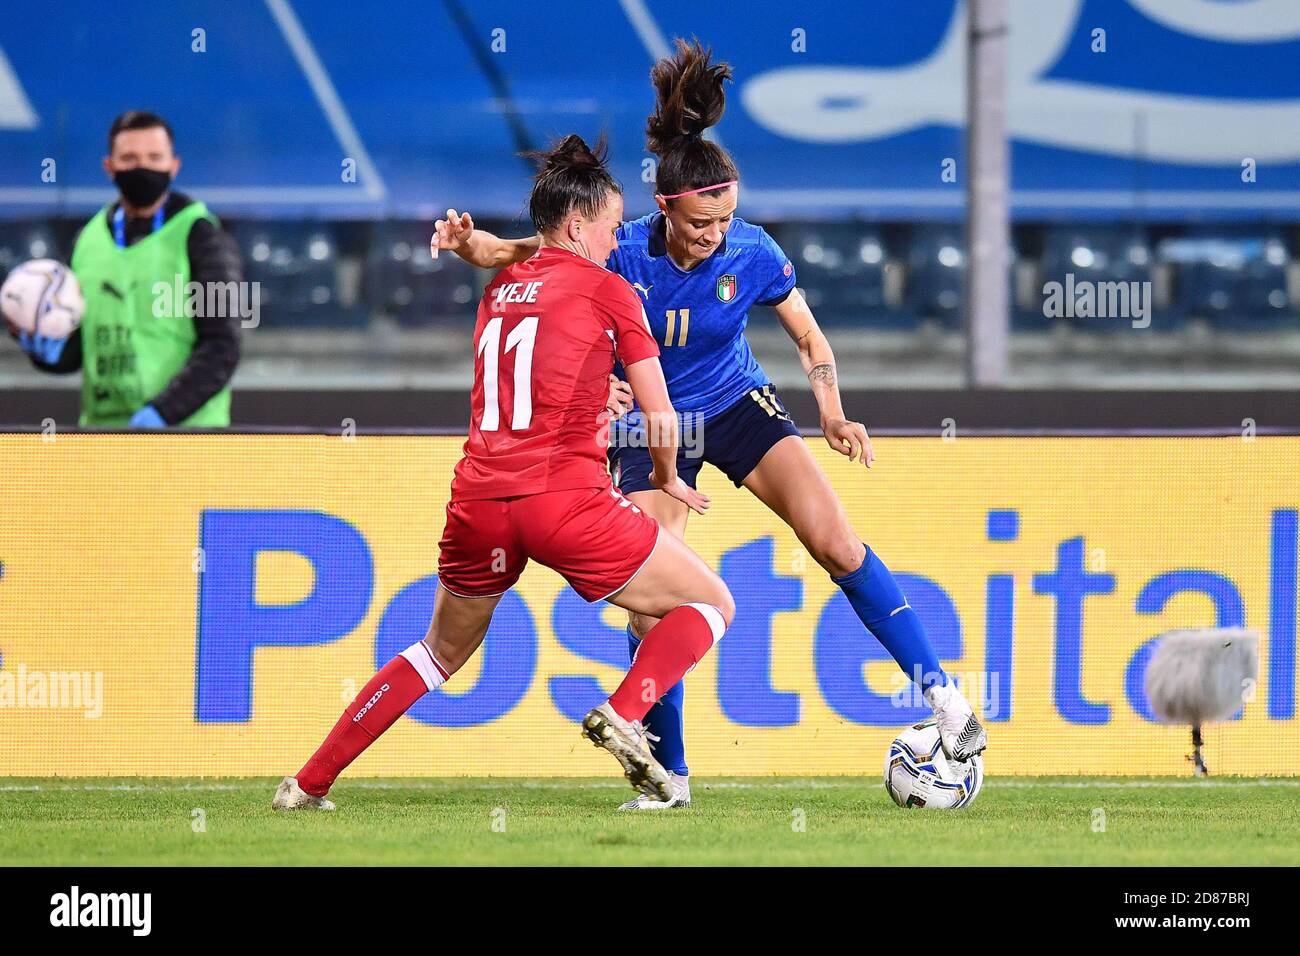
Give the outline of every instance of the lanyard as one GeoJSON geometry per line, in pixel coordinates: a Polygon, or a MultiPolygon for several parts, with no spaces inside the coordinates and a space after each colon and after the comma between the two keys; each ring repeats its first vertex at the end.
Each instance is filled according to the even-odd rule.
{"type": "MultiPolygon", "coordinates": [[[[127,247],[125,235],[125,218],[124,209],[119,205],[113,216],[112,224],[114,239],[117,245],[123,248],[127,247]]],[[[164,216],[163,207],[161,207],[153,214],[151,232],[155,232],[163,226],[164,216]]]]}

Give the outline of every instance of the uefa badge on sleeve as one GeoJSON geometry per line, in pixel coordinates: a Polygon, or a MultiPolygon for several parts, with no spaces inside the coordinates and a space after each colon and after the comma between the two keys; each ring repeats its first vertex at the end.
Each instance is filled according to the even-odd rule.
{"type": "Polygon", "coordinates": [[[737,277],[733,274],[728,274],[720,277],[717,282],[716,293],[719,300],[724,303],[732,301],[735,298],[737,290],[737,277]]]}

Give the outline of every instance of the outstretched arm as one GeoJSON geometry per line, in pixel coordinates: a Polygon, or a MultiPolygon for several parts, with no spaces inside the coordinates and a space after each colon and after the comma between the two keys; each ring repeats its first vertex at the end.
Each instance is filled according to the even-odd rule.
{"type": "Polygon", "coordinates": [[[454,251],[459,257],[477,267],[495,269],[528,259],[536,252],[540,241],[537,235],[514,240],[504,240],[488,232],[475,228],[470,213],[459,214],[453,209],[448,209],[447,218],[437,220],[431,240],[430,249],[432,258],[437,259],[440,250],[454,251]]]}
{"type": "Polygon", "coordinates": [[[676,469],[679,440],[677,415],[671,403],[659,358],[655,357],[635,362],[625,367],[628,383],[641,409],[647,436],[647,443],[653,466],[651,482],[655,487],[686,504],[698,513],[703,514],[709,506],[711,499],[685,484],[676,469]]]}
{"type": "Polygon", "coordinates": [[[864,425],[846,419],[838,388],[834,355],[830,345],[798,289],[794,289],[787,298],[774,307],[779,320],[796,345],[802,365],[809,379],[820,413],[820,425],[831,448],[855,461],[859,460],[869,467],[874,459],[871,443],[864,425]]]}

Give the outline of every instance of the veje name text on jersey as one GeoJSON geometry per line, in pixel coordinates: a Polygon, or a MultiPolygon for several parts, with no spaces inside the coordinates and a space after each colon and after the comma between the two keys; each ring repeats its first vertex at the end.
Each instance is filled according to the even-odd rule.
{"type": "Polygon", "coordinates": [[[496,289],[493,302],[494,307],[498,308],[505,304],[516,303],[534,303],[544,281],[530,281],[525,283],[516,282],[504,284],[496,289]]]}

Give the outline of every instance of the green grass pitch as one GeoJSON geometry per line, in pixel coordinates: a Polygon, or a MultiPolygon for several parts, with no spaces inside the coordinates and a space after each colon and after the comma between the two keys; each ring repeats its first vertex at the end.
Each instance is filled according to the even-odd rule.
{"type": "Polygon", "coordinates": [[[251,779],[0,779],[0,865],[475,865],[587,864],[592,865],[853,865],[933,863],[1039,865],[1293,865],[1300,856],[1300,778],[1249,779],[1017,778],[989,780],[973,808],[955,812],[904,810],[893,806],[877,777],[694,779],[692,808],[652,814],[615,813],[615,807],[632,793],[619,781],[579,779],[343,779],[331,794],[340,806],[336,813],[274,813],[268,808],[276,781],[251,779]]]}

